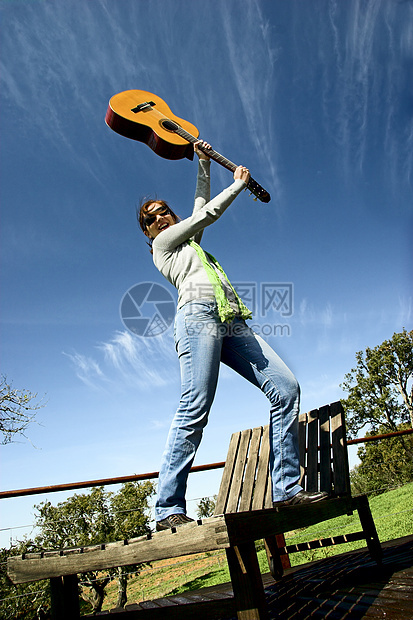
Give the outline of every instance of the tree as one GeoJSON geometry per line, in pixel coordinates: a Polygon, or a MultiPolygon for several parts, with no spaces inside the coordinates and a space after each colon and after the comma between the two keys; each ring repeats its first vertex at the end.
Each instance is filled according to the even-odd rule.
{"type": "MultiPolygon", "coordinates": [[[[352,492],[358,494],[375,492],[376,493],[405,484],[413,480],[413,435],[408,435],[366,442],[364,446],[359,448],[357,453],[361,462],[353,468],[350,473],[352,492]]],[[[402,424],[398,426],[398,431],[409,427],[409,424],[402,424]]],[[[385,432],[385,428],[379,427],[379,433],[385,432]]],[[[373,435],[368,432],[368,436],[373,435]]]]}
{"type": "Polygon", "coordinates": [[[3,436],[2,445],[13,442],[18,435],[25,437],[25,432],[27,428],[35,419],[37,413],[28,413],[37,411],[45,405],[40,402],[34,402],[38,395],[26,390],[19,390],[14,388],[8,382],[6,376],[2,375],[0,386],[0,431],[3,436]]]}
{"type": "Polygon", "coordinates": [[[206,497],[202,498],[197,506],[197,515],[199,519],[206,518],[212,516],[214,512],[215,508],[216,500],[217,496],[216,495],[212,497],[214,498],[206,497]]]}
{"type": "Polygon", "coordinates": [[[8,557],[19,555],[26,552],[30,552],[35,550],[31,541],[25,541],[9,549],[0,548],[0,618],[3,620],[36,620],[45,619],[50,617],[50,595],[49,580],[45,581],[14,585],[7,576],[7,561],[8,557]]]}
{"type": "Polygon", "coordinates": [[[356,352],[357,366],[344,376],[344,381],[341,387],[349,393],[348,399],[341,400],[346,414],[347,429],[350,438],[354,438],[361,429],[368,425],[370,431],[376,434],[381,426],[383,432],[391,432],[397,430],[399,423],[409,423],[413,428],[413,389],[412,385],[413,369],[413,331],[408,332],[404,328],[401,333],[394,333],[393,337],[372,349],[367,348],[365,352],[356,352]]]}
{"type": "MultiPolygon", "coordinates": [[[[38,510],[36,524],[40,529],[40,534],[36,537],[35,542],[38,548],[58,549],[64,547],[75,547],[106,543],[131,538],[150,533],[149,517],[146,513],[148,507],[148,499],[154,494],[154,484],[149,481],[142,483],[129,482],[124,484],[117,493],[105,491],[103,487],[95,487],[87,494],[75,495],[54,507],[48,500],[34,507],[38,510]]],[[[91,604],[94,612],[101,611],[106,587],[111,580],[118,579],[118,596],[117,607],[123,607],[127,600],[126,592],[128,576],[140,572],[141,563],[102,571],[91,571],[81,575],[82,597],[91,604]]]]}

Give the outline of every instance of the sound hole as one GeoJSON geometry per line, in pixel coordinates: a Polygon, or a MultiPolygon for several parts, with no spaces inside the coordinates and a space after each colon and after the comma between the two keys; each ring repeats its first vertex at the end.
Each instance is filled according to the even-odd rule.
{"type": "Polygon", "coordinates": [[[161,121],[160,124],[164,129],[168,131],[175,132],[179,129],[179,125],[176,123],[168,119],[165,119],[161,121]]]}

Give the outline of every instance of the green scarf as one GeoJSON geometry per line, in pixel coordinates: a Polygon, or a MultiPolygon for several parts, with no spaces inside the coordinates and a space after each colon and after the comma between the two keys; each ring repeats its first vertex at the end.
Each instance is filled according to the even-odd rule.
{"type": "Polygon", "coordinates": [[[218,271],[224,276],[234,294],[236,300],[238,304],[240,312],[240,316],[244,319],[252,319],[252,314],[242,301],[230,282],[223,269],[216,259],[210,254],[202,249],[201,246],[191,239],[187,242],[197,253],[204,267],[211,284],[212,284],[217,304],[219,316],[222,322],[231,322],[236,315],[225,294],[221,280],[215,270],[208,261],[207,257],[218,271]]]}

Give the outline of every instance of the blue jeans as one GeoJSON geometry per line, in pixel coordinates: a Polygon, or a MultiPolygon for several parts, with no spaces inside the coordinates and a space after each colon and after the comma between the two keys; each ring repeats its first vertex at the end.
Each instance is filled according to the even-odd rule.
{"type": "Polygon", "coordinates": [[[260,388],[270,401],[270,467],[272,478],[272,501],[281,501],[292,497],[303,488],[298,484],[300,474],[297,438],[298,430],[299,386],[293,374],[268,344],[248,327],[243,319],[236,317],[231,324],[222,323],[217,313],[215,300],[199,300],[187,303],[177,311],[175,322],[175,343],[180,362],[182,390],[180,402],[170,429],[160,469],[156,507],[156,521],[161,520],[173,514],[186,513],[185,495],[188,475],[203,434],[214,397],[218,378],[220,362],[226,364],[253,384],[260,388]]]}

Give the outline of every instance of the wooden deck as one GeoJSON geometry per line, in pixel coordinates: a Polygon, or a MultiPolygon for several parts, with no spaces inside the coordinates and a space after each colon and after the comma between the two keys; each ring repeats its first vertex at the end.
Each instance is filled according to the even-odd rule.
{"type": "MultiPolygon", "coordinates": [[[[373,562],[367,549],[341,554],[335,557],[288,569],[281,581],[275,582],[269,574],[264,576],[265,591],[271,620],[305,620],[311,618],[327,618],[331,620],[362,619],[413,620],[413,535],[383,544],[383,563],[379,567],[373,562]]],[[[112,610],[93,617],[108,615],[112,619],[121,618],[125,620],[160,620],[177,619],[236,620],[231,584],[222,585],[189,592],[181,595],[126,606],[125,610],[112,610]]]]}

